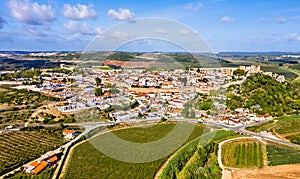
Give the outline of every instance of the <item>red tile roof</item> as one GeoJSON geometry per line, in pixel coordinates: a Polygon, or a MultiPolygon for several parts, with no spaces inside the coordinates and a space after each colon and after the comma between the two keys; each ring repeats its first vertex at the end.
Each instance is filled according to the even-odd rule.
{"type": "Polygon", "coordinates": [[[52,163],[53,163],[57,161],[58,159],[58,157],[56,155],[51,158],[47,160],[52,163]]]}
{"type": "Polygon", "coordinates": [[[49,162],[43,161],[33,170],[33,174],[36,174],[34,175],[38,174],[47,167],[48,163],[49,162]]]}

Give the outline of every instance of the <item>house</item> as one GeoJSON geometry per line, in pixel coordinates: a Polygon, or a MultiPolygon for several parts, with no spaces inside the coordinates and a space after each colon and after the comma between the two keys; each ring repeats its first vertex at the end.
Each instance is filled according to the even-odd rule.
{"type": "Polygon", "coordinates": [[[77,135],[77,131],[73,130],[67,130],[67,129],[63,131],[64,138],[67,140],[71,140],[72,139],[77,135]]]}
{"type": "Polygon", "coordinates": [[[46,161],[41,161],[41,163],[35,168],[33,170],[32,174],[36,175],[43,171],[43,170],[47,168],[49,163],[46,161]]]}
{"type": "Polygon", "coordinates": [[[25,173],[31,173],[40,163],[40,161],[34,161],[24,166],[24,169],[25,173]]]}
{"type": "Polygon", "coordinates": [[[130,117],[130,113],[124,112],[126,113],[118,114],[116,117],[116,119],[119,121],[129,120],[131,116],[130,117]]]}
{"type": "Polygon", "coordinates": [[[52,163],[52,164],[56,162],[57,160],[58,162],[58,158],[55,154],[54,156],[48,159],[47,162],[52,163]]]}
{"type": "Polygon", "coordinates": [[[97,104],[96,107],[102,110],[109,108],[111,106],[108,104],[97,104]]]}

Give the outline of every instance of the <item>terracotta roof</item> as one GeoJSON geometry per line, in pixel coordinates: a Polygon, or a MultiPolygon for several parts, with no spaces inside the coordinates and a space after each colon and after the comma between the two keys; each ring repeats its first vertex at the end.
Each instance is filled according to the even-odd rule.
{"type": "Polygon", "coordinates": [[[69,132],[69,134],[75,132],[74,130],[67,130],[67,129],[63,131],[64,134],[68,134],[69,132]]]}
{"type": "Polygon", "coordinates": [[[34,175],[38,174],[47,167],[48,163],[49,162],[43,161],[33,170],[33,174],[36,174],[34,175]]]}
{"type": "Polygon", "coordinates": [[[28,165],[35,167],[39,165],[39,162],[38,161],[34,161],[32,162],[28,165]]]}
{"type": "Polygon", "coordinates": [[[110,92],[106,91],[104,94],[104,95],[109,96],[110,94],[110,92]]]}
{"type": "Polygon", "coordinates": [[[47,160],[52,163],[53,163],[57,161],[58,159],[59,158],[55,155],[51,158],[47,160]]]}

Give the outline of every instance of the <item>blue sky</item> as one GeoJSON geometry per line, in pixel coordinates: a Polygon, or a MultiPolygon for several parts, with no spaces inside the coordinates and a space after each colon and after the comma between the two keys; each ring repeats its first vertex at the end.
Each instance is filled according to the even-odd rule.
{"type": "Polygon", "coordinates": [[[253,0],[249,1],[239,0],[206,0],[196,1],[180,0],[176,1],[166,0],[162,1],[154,0],[149,1],[125,0],[120,1],[114,0],[73,0],[0,0],[0,50],[57,50],[61,51],[68,50],[73,50],[80,51],[84,50],[91,41],[111,27],[123,22],[133,21],[136,18],[155,17],[171,19],[187,25],[193,29],[202,37],[203,37],[214,51],[281,51],[300,52],[300,1],[296,0],[289,0],[285,1],[279,0],[253,0]]]}

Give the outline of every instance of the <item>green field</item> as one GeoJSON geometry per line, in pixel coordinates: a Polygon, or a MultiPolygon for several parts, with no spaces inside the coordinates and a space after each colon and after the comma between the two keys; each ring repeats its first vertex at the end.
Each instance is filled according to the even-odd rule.
{"type": "Polygon", "coordinates": [[[0,174],[3,174],[8,171],[19,166],[28,162],[51,150],[55,149],[62,145],[64,141],[61,132],[57,132],[54,130],[49,130],[43,129],[45,130],[23,131],[15,131],[7,132],[0,134],[0,174]]]}
{"type": "MultiPolygon", "coordinates": [[[[167,158],[167,156],[161,159],[152,162],[142,163],[129,163],[121,161],[116,160],[109,157],[100,152],[88,141],[87,141],[74,148],[72,155],[68,163],[67,169],[65,175],[62,177],[67,179],[78,178],[145,178],[153,178],[157,171],[167,158]]],[[[165,136],[175,127],[174,123],[165,123],[148,127],[144,127],[124,129],[114,131],[115,135],[128,141],[143,143],[154,141],[161,138],[165,136]]],[[[199,126],[195,127],[191,135],[188,140],[189,141],[197,137],[203,133],[204,126],[199,126]]],[[[105,137],[106,134],[102,134],[92,139],[93,140],[97,140],[105,137]]]]}
{"type": "Polygon", "coordinates": [[[271,121],[262,125],[258,126],[247,127],[246,129],[250,131],[255,132],[266,131],[271,132],[274,134],[278,134],[285,137],[285,138],[289,140],[293,143],[300,144],[300,136],[298,132],[299,132],[300,126],[300,116],[298,115],[293,115],[289,116],[282,116],[277,118],[273,121],[271,121]]]}
{"type": "Polygon", "coordinates": [[[261,70],[265,71],[266,72],[271,72],[276,73],[280,75],[284,75],[286,77],[284,78],[294,79],[298,77],[298,75],[292,72],[281,68],[276,66],[261,66],[261,70]]]}
{"type": "Polygon", "coordinates": [[[260,142],[253,140],[248,140],[240,139],[242,140],[231,141],[227,143],[224,144],[222,150],[222,161],[224,165],[224,166],[238,168],[246,168],[257,167],[262,168],[263,166],[263,152],[262,145],[260,142]]]}
{"type": "Polygon", "coordinates": [[[220,130],[209,133],[207,133],[195,139],[188,143],[177,152],[168,163],[160,176],[161,179],[178,178],[222,178],[222,173],[218,165],[217,158],[218,143],[222,141],[230,138],[239,136],[235,132],[231,131],[220,130]]]}
{"type": "Polygon", "coordinates": [[[267,145],[267,149],[268,165],[271,166],[287,164],[291,164],[300,163],[300,152],[296,151],[292,149],[279,146],[275,145],[267,145]]]}

